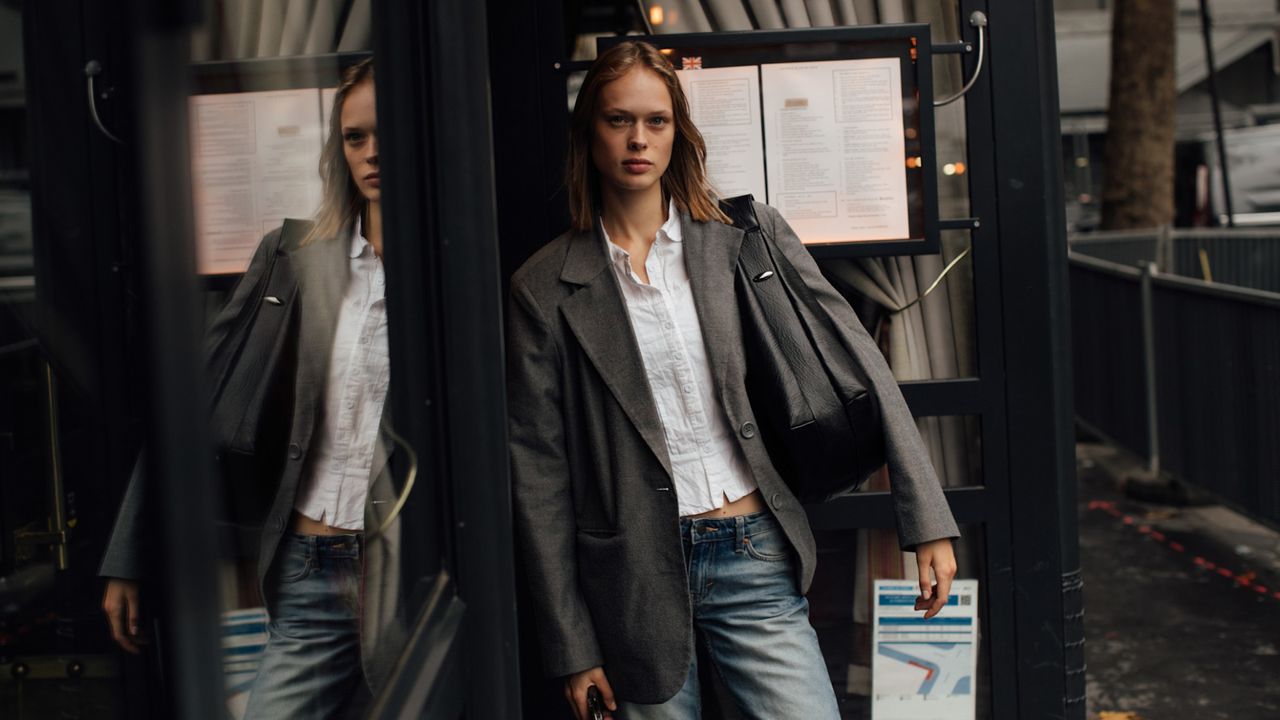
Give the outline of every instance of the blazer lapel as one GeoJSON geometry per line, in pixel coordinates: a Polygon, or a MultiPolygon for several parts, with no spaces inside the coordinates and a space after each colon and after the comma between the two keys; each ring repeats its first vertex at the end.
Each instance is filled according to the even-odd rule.
{"type": "Polygon", "coordinates": [[[293,251],[291,256],[300,283],[301,305],[297,390],[299,400],[304,400],[313,412],[318,406],[319,397],[325,385],[332,345],[341,301],[349,281],[348,237],[340,237],[319,241],[293,251]]]}
{"type": "Polygon", "coordinates": [[[718,391],[722,398],[728,393],[725,387],[727,368],[732,360],[741,355],[740,327],[734,288],[736,265],[744,236],[743,230],[717,222],[693,222],[686,213],[681,214],[681,224],[685,261],[708,358],[718,391]]]}
{"type": "Polygon", "coordinates": [[[573,237],[562,269],[561,280],[581,288],[561,303],[561,310],[571,330],[610,391],[668,474],[672,472],[661,421],[647,381],[643,362],[616,276],[610,268],[602,238],[597,234],[583,230],[573,237]],[[620,331],[625,333],[625,340],[618,337],[620,331]]]}

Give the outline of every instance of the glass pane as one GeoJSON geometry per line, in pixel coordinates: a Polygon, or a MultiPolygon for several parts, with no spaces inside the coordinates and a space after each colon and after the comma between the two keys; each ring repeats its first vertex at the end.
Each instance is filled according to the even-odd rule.
{"type": "MultiPolygon", "coordinates": [[[[809,593],[811,621],[818,634],[844,720],[872,718],[873,682],[872,678],[875,605],[874,581],[904,579],[915,584],[915,554],[900,552],[895,531],[889,530],[828,531],[818,534],[819,559],[817,573],[809,593]]],[[[893,678],[886,673],[876,679],[876,686],[884,693],[882,701],[893,702],[905,686],[913,697],[926,687],[931,701],[953,702],[976,708],[976,718],[990,718],[989,642],[983,629],[987,621],[983,526],[961,526],[961,539],[956,543],[957,579],[977,579],[978,585],[976,680],[967,671],[966,661],[939,662],[935,677],[920,661],[917,676],[912,676],[911,662],[901,665],[893,678]],[[929,683],[936,677],[941,683],[929,683]]],[[[886,666],[898,661],[888,637],[877,666],[886,666]]],[[[947,711],[924,711],[922,717],[964,717],[952,708],[947,711]]]]}
{"type": "MultiPolygon", "coordinates": [[[[917,417],[917,426],[929,451],[931,464],[935,469],[943,487],[950,488],[983,485],[981,418],[975,415],[917,417]]],[[[886,492],[891,490],[887,470],[883,469],[869,478],[860,488],[858,492],[886,492]]]]}
{"type": "Polygon", "coordinates": [[[272,341],[246,335],[245,355],[220,366],[228,386],[251,381],[267,398],[260,409],[249,394],[247,411],[261,413],[262,435],[272,454],[265,464],[244,464],[226,436],[219,409],[236,415],[238,398],[221,395],[215,403],[213,434],[228,514],[224,527],[222,590],[225,683],[231,715],[292,717],[304,711],[350,712],[371,702],[367,684],[379,689],[404,642],[405,608],[399,561],[401,519],[393,511],[406,488],[407,465],[390,426],[389,388],[391,372],[383,258],[380,163],[369,2],[309,4],[302,14],[292,4],[217,2],[212,22],[194,34],[190,128],[198,268],[206,295],[211,338],[224,338],[227,319],[242,315],[245,300],[263,299],[251,322],[272,341]],[[282,349],[274,375],[263,381],[259,366],[274,359],[277,343],[282,349]],[[295,283],[272,284],[292,274],[295,283]]]}

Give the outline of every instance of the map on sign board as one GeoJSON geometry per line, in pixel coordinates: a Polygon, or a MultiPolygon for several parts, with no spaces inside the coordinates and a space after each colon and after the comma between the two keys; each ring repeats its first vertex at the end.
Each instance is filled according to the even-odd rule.
{"type": "Polygon", "coordinates": [[[927,620],[913,606],[920,589],[914,581],[877,580],[875,586],[872,680],[872,715],[875,720],[962,720],[975,718],[976,712],[974,685],[976,672],[977,630],[977,580],[957,580],[953,582],[948,603],[938,615],[927,620]]]}

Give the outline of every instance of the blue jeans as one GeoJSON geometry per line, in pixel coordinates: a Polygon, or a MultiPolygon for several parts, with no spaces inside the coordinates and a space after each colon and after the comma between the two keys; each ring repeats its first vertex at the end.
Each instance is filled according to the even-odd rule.
{"type": "Polygon", "coordinates": [[[282,538],[271,583],[275,591],[269,606],[268,640],[245,712],[245,720],[274,720],[278,718],[345,718],[357,713],[368,697],[361,669],[359,625],[360,619],[361,537],[354,535],[319,536],[288,532],[282,538]]]}
{"type": "MultiPolygon", "coordinates": [[[[797,591],[795,552],[772,514],[768,510],[744,516],[718,519],[682,519],[680,523],[695,630],[705,643],[713,667],[725,684],[742,717],[775,720],[782,718],[839,719],[836,700],[816,635],[808,620],[808,601],[797,591]]],[[[656,705],[619,702],[621,720],[690,720],[701,717],[700,696],[695,654],[683,688],[667,702],[656,705]]]]}

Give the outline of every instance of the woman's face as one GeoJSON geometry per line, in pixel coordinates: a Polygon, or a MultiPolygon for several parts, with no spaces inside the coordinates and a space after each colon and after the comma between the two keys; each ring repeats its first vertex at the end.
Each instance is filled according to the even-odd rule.
{"type": "Polygon", "coordinates": [[[599,172],[603,193],[627,193],[651,191],[657,187],[670,162],[675,135],[672,101],[664,81],[655,71],[638,66],[601,88],[593,129],[591,150],[592,160],[599,172]]]}
{"type": "Polygon", "coordinates": [[[340,122],[345,157],[355,184],[364,198],[370,202],[380,202],[380,184],[374,83],[367,80],[348,91],[342,106],[340,122]]]}

